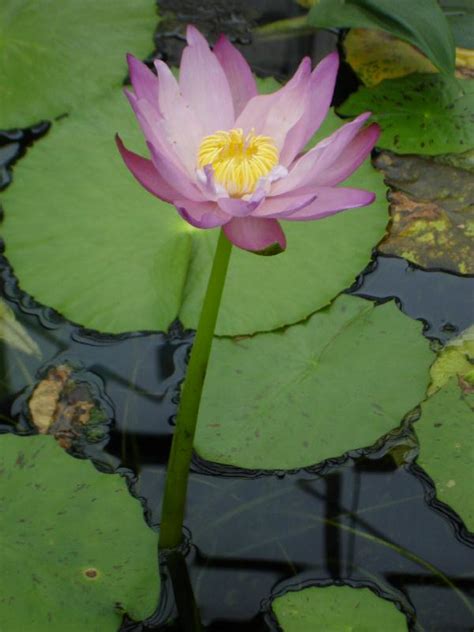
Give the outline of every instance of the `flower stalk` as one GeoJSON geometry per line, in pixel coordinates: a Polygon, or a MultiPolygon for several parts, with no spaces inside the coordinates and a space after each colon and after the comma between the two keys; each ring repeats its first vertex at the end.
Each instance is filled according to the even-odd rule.
{"type": "Polygon", "coordinates": [[[177,548],[180,544],[182,539],[182,527],[184,519],[189,473],[200,402],[216,323],[229,261],[232,245],[221,229],[218,241],[202,309],[181,396],[167,470],[161,520],[159,546],[161,550],[177,548]]]}

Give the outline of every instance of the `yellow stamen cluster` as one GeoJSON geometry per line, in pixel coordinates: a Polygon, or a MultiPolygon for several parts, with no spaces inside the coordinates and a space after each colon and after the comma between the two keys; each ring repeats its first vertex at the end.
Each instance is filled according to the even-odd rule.
{"type": "Polygon", "coordinates": [[[213,167],[215,181],[224,187],[231,197],[240,197],[255,190],[258,180],[269,173],[278,163],[279,155],[278,150],[271,137],[258,135],[251,132],[244,137],[242,129],[233,129],[229,131],[219,131],[202,139],[198,152],[197,162],[200,169],[209,164],[213,167]]]}

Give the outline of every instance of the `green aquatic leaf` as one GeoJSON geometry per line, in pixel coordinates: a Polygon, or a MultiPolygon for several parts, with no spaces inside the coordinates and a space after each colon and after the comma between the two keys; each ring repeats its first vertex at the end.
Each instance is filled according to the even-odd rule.
{"type": "Polygon", "coordinates": [[[403,416],[423,398],[429,379],[428,369],[433,359],[428,343],[421,335],[421,324],[405,317],[392,302],[376,307],[372,303],[355,297],[341,296],[328,308],[313,315],[305,322],[277,332],[243,338],[215,339],[203,395],[195,445],[199,454],[209,460],[247,468],[288,469],[311,465],[375,443],[381,436],[398,426],[403,416]]]}
{"type": "Polygon", "coordinates": [[[128,50],[141,58],[153,49],[153,31],[156,25],[156,8],[153,0],[100,0],[83,0],[72,2],[61,0],[2,0],[0,6],[0,129],[23,127],[68,113],[84,100],[99,96],[113,86],[120,86],[127,72],[124,56],[128,50]]]}
{"type": "Polygon", "coordinates": [[[306,632],[320,630],[327,632],[379,632],[382,620],[384,632],[405,632],[407,628],[407,620],[401,611],[391,602],[378,596],[368,588],[353,588],[346,586],[309,587],[301,590],[288,592],[282,596],[275,599],[271,605],[283,632],[306,632]]]}
{"type": "MultiPolygon", "coordinates": [[[[76,114],[54,125],[48,136],[37,143],[17,165],[14,182],[4,194],[5,221],[2,230],[7,254],[23,289],[45,304],[53,307],[72,320],[91,328],[114,333],[137,330],[166,329],[178,315],[188,328],[196,327],[219,230],[200,231],[191,227],[179,217],[174,207],[156,199],[139,186],[123,164],[114,144],[113,135],[119,130],[128,145],[146,155],[142,138],[131,109],[122,94],[118,91],[80,115],[76,114]]],[[[273,329],[305,319],[309,314],[326,305],[342,290],[350,286],[369,261],[372,249],[384,234],[387,221],[386,189],[381,175],[368,161],[348,181],[348,185],[376,191],[378,199],[373,205],[314,222],[284,222],[288,243],[287,252],[267,259],[234,249],[217,327],[217,334],[238,335],[273,329]]],[[[341,121],[331,113],[320,134],[325,135],[339,126],[341,121]]]]}
{"type": "Polygon", "coordinates": [[[308,18],[309,23],[320,28],[343,27],[359,27],[383,30],[417,47],[443,72],[453,73],[455,56],[453,35],[446,18],[436,0],[399,1],[387,0],[318,0],[310,11],[308,18]]]}
{"type": "Polygon", "coordinates": [[[0,604],[0,616],[4,630],[87,630],[91,632],[114,632],[119,628],[124,611],[137,620],[150,616],[156,606],[159,577],[156,553],[156,535],[146,525],[140,503],[129,494],[125,481],[118,476],[99,473],[90,462],[74,459],[57,446],[52,438],[43,436],[23,437],[5,435],[0,438],[0,495],[3,514],[1,536],[2,572],[9,579],[3,583],[0,604]]]}
{"type": "Polygon", "coordinates": [[[435,483],[437,498],[451,507],[458,513],[470,531],[474,531],[474,497],[472,491],[472,474],[474,466],[474,453],[472,445],[472,439],[474,431],[474,381],[462,380],[457,377],[453,377],[421,405],[421,418],[415,423],[414,428],[419,441],[420,450],[417,462],[429,475],[435,483]]]}
{"type": "Polygon", "coordinates": [[[435,154],[466,152],[474,147],[474,80],[466,79],[462,80],[437,74],[413,74],[399,79],[385,80],[373,88],[361,87],[337,110],[344,116],[352,117],[366,111],[373,112],[372,120],[380,124],[382,132],[377,146],[400,153],[435,154]]]}
{"type": "Polygon", "coordinates": [[[454,376],[468,384],[471,383],[474,387],[474,324],[458,336],[447,343],[440,353],[438,358],[431,367],[431,375],[432,381],[427,395],[431,395],[441,388],[454,376]]]}

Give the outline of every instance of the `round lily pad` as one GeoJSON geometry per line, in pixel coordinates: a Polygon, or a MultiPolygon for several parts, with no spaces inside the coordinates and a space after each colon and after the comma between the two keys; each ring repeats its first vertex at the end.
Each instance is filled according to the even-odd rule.
{"type": "Polygon", "coordinates": [[[92,97],[96,97],[112,86],[121,84],[126,74],[124,54],[128,49],[141,58],[153,48],[152,35],[157,20],[155,2],[151,0],[100,0],[65,1],[61,0],[1,0],[0,9],[0,129],[23,127],[70,112],[78,103],[92,97]]]}
{"type": "Polygon", "coordinates": [[[370,302],[343,294],[328,308],[315,314],[307,321],[281,331],[243,338],[215,340],[204,390],[195,443],[198,453],[208,460],[254,469],[289,469],[312,465],[356,449],[371,446],[384,434],[398,426],[403,416],[423,398],[429,379],[428,369],[433,359],[427,340],[421,336],[421,324],[405,317],[392,302],[376,307],[370,302]]]}
{"type": "Polygon", "coordinates": [[[0,600],[0,618],[4,630],[87,630],[91,632],[115,632],[120,626],[124,611],[137,621],[150,616],[157,604],[159,579],[156,549],[157,537],[146,525],[140,503],[129,494],[124,480],[118,476],[99,473],[91,463],[70,457],[48,436],[23,437],[5,435],[0,438],[0,499],[3,513],[1,534],[2,568],[5,579],[0,600]]]}
{"type": "Polygon", "coordinates": [[[417,462],[429,475],[435,483],[437,498],[452,507],[460,516],[469,530],[474,532],[474,497],[472,493],[472,474],[474,466],[474,453],[472,445],[472,439],[474,431],[474,376],[451,377],[442,388],[423,403],[421,418],[415,423],[415,431],[421,447],[417,462]]]}
{"type": "Polygon", "coordinates": [[[362,87],[343,104],[338,111],[345,116],[355,116],[368,110],[373,113],[372,120],[380,124],[382,132],[378,142],[378,146],[400,153],[413,153],[430,155],[463,152],[474,148],[474,80],[470,79],[459,80],[450,75],[434,74],[414,74],[397,79],[386,79],[373,88],[362,87]]]}
{"type": "MultiPolygon", "coordinates": [[[[179,217],[174,207],[148,194],[134,179],[123,164],[114,144],[113,134],[119,130],[127,143],[145,155],[142,138],[129,105],[118,90],[83,114],[77,114],[54,125],[48,136],[34,146],[16,168],[14,182],[4,195],[5,221],[2,232],[6,245],[6,251],[23,288],[41,302],[56,309],[72,320],[90,328],[113,333],[138,330],[166,329],[178,315],[187,327],[196,328],[219,229],[205,231],[192,228],[179,217]]],[[[349,286],[368,262],[373,248],[383,235],[387,221],[386,191],[381,174],[368,161],[348,181],[348,185],[376,191],[379,200],[371,206],[346,212],[320,221],[283,223],[289,246],[284,253],[274,257],[261,257],[234,248],[216,332],[222,335],[247,334],[276,328],[299,321],[330,302],[340,291],[349,286]]],[[[342,122],[332,113],[320,134],[327,135],[342,122]]]]}
{"type": "Polygon", "coordinates": [[[327,632],[380,632],[382,620],[384,632],[406,632],[407,628],[406,616],[391,602],[378,596],[368,588],[353,588],[346,586],[330,586],[320,588],[307,588],[297,591],[291,591],[273,601],[272,608],[283,631],[288,632],[306,632],[320,630],[327,632]]]}

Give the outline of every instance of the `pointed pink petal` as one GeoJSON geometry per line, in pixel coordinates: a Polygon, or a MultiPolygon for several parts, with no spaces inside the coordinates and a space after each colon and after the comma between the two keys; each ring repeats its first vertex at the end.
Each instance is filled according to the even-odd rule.
{"type": "Polygon", "coordinates": [[[141,99],[145,99],[151,103],[154,107],[158,108],[158,80],[155,74],[143,63],[130,54],[128,54],[127,59],[132,86],[137,97],[141,99]]]}
{"type": "Polygon", "coordinates": [[[185,171],[180,169],[170,161],[166,157],[158,147],[149,142],[147,144],[150,151],[153,163],[158,172],[169,185],[179,192],[180,196],[195,201],[203,201],[204,197],[202,193],[194,182],[193,182],[185,171]]]}
{"type": "Polygon", "coordinates": [[[380,135],[380,127],[374,123],[360,131],[344,150],[337,160],[325,168],[322,164],[312,179],[312,184],[332,187],[342,182],[346,179],[368,158],[380,135]]]}
{"type": "Polygon", "coordinates": [[[305,105],[304,98],[307,83],[310,71],[311,63],[309,58],[304,58],[292,79],[281,89],[271,94],[254,96],[247,104],[235,123],[235,128],[242,128],[245,134],[253,130],[258,134],[271,136],[280,150],[283,146],[287,133],[295,124],[303,114],[305,105]]]}
{"type": "Polygon", "coordinates": [[[223,225],[230,221],[230,216],[225,213],[219,208],[215,202],[197,202],[185,199],[177,199],[173,201],[180,216],[195,227],[205,229],[212,228],[223,225]]]}
{"type": "Polygon", "coordinates": [[[325,57],[316,67],[311,75],[305,97],[305,112],[288,134],[279,161],[285,166],[289,165],[310,139],[320,126],[326,116],[331,103],[339,65],[339,55],[335,52],[325,57]]]}
{"type": "Polygon", "coordinates": [[[259,206],[254,215],[256,217],[273,217],[286,216],[304,208],[313,202],[316,197],[316,193],[311,192],[295,195],[287,195],[276,197],[269,197],[259,206]]]}
{"type": "Polygon", "coordinates": [[[118,135],[116,135],[116,144],[126,165],[137,180],[146,190],[155,196],[165,201],[170,202],[179,195],[160,175],[156,170],[151,161],[142,157],[127,149],[118,135]]]}
{"type": "Polygon", "coordinates": [[[235,117],[239,115],[249,100],[258,94],[256,83],[251,70],[246,60],[237,48],[231,44],[225,36],[221,35],[214,47],[213,51],[222,67],[227,77],[233,100],[234,105],[235,117]]]}
{"type": "Polygon", "coordinates": [[[235,118],[231,91],[224,71],[216,57],[210,50],[205,39],[194,26],[188,26],[187,33],[188,46],[184,50],[181,58],[179,83],[183,96],[201,123],[205,135],[209,135],[218,130],[227,130],[233,127],[235,118]]]}
{"type": "Polygon", "coordinates": [[[328,137],[323,140],[296,161],[291,168],[287,177],[276,182],[271,191],[270,195],[279,195],[303,187],[314,184],[319,175],[329,169],[340,157],[347,148],[350,142],[354,139],[365,122],[371,113],[364,113],[349,123],[345,124],[328,137]]]}
{"type": "Polygon", "coordinates": [[[247,217],[245,218],[234,218],[224,226],[223,230],[227,237],[233,244],[242,249],[264,254],[267,249],[272,253],[280,252],[286,248],[286,238],[278,222],[274,219],[264,219],[253,217],[247,217]]]}
{"type": "Polygon", "coordinates": [[[162,122],[158,124],[167,142],[172,148],[182,164],[190,175],[194,174],[197,152],[204,133],[203,127],[195,114],[181,95],[177,81],[166,64],[159,60],[155,60],[155,67],[157,71],[159,83],[159,108],[162,115],[162,122]]]}
{"type": "Polygon", "coordinates": [[[303,220],[320,219],[348,209],[369,205],[375,200],[375,194],[371,192],[353,188],[319,187],[314,189],[317,198],[310,204],[301,210],[279,215],[280,219],[291,220],[303,220]]]}
{"type": "Polygon", "coordinates": [[[260,199],[253,201],[247,201],[241,198],[228,198],[221,198],[217,199],[217,203],[222,210],[232,216],[239,217],[245,217],[252,213],[261,201],[260,199]]]}

